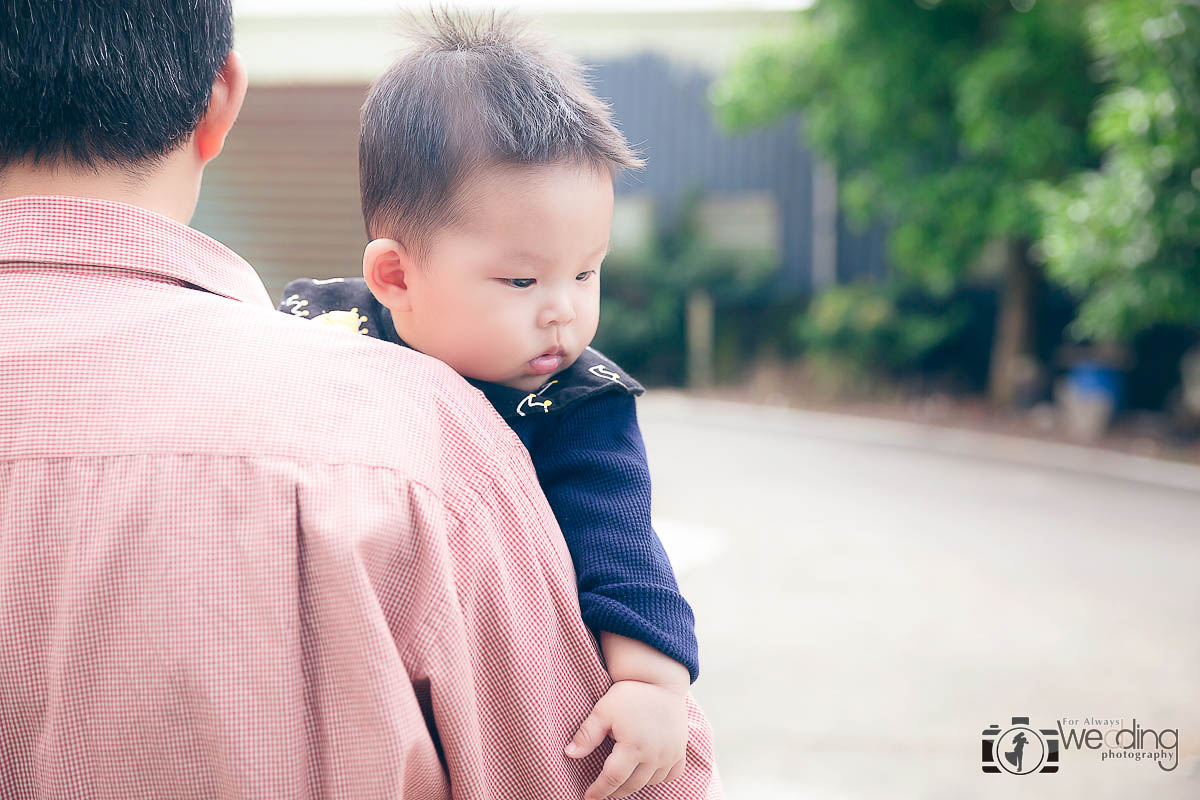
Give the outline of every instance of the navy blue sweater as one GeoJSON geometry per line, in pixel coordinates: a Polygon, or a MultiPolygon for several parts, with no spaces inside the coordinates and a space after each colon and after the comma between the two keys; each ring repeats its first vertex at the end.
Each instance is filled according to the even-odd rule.
{"type": "MultiPolygon", "coordinates": [[[[569,368],[553,376],[534,394],[509,387],[467,379],[484,394],[527,447],[542,488],[559,523],[575,565],[582,618],[593,632],[608,631],[647,643],[686,666],[694,682],[698,674],[698,653],[692,610],[680,592],[667,555],[650,524],[651,494],[646,455],[636,416],[635,397],[645,390],[612,361],[590,348],[569,368]]],[[[362,278],[316,282],[308,279],[288,283],[280,310],[403,345],[395,330],[389,310],[372,297],[362,278]]]]}

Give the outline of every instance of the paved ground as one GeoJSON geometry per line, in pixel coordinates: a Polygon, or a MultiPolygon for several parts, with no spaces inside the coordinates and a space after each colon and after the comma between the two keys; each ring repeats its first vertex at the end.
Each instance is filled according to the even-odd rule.
{"type": "Polygon", "coordinates": [[[702,675],[694,690],[716,728],[718,754],[730,800],[829,798],[1200,798],[1200,469],[1089,455],[1079,449],[1052,449],[899,425],[693,400],[656,392],[639,406],[655,482],[655,518],[698,617],[702,675]],[[1029,716],[1035,727],[1055,727],[1057,719],[1120,718],[1123,726],[1179,729],[1179,768],[1166,773],[1151,762],[1101,761],[1101,751],[1065,750],[1059,774],[986,775],[981,772],[981,733],[992,722],[1008,729],[1012,716],[1029,716]]]}

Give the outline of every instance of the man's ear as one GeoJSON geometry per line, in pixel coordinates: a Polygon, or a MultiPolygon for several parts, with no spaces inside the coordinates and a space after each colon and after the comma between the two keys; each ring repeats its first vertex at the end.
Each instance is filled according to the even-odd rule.
{"type": "Polygon", "coordinates": [[[242,59],[236,51],[231,51],[213,83],[209,105],[194,134],[197,153],[202,162],[206,163],[216,157],[222,150],[226,136],[232,127],[242,107],[248,84],[248,76],[242,59]]]}
{"type": "Polygon", "coordinates": [[[363,274],[368,287],[377,300],[394,312],[412,311],[412,296],[408,285],[413,272],[417,267],[408,250],[398,240],[381,238],[370,241],[365,250],[363,260],[363,274]]]}

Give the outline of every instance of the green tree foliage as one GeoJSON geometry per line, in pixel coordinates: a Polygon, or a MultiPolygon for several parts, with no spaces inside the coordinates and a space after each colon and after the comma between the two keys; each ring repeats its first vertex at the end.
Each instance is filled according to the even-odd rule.
{"type": "MultiPolygon", "coordinates": [[[[1087,118],[1099,88],[1091,78],[1079,2],[1020,0],[822,0],[799,16],[791,38],[750,51],[713,89],[718,115],[735,128],[767,123],[790,111],[800,111],[810,146],[837,166],[842,204],[852,219],[862,224],[879,217],[891,225],[890,252],[899,271],[933,291],[948,292],[967,276],[989,244],[1005,255],[1007,304],[1001,314],[995,353],[1009,362],[1028,351],[1032,275],[1027,247],[1040,234],[1040,215],[1030,196],[1035,181],[1055,182],[1096,163],[1086,138],[1087,118]]],[[[1005,386],[992,394],[1005,400],[1005,386]]]]}
{"type": "Polygon", "coordinates": [[[1082,304],[1071,332],[1080,339],[1124,341],[1156,322],[1200,323],[1200,4],[1186,0],[1102,0],[1088,8],[1087,25],[1097,75],[1106,86],[1093,115],[1091,133],[1096,146],[1104,151],[1102,167],[1080,173],[1058,186],[1043,185],[1036,197],[1046,216],[1044,236],[1040,243],[1050,276],[1077,292],[1082,304]]]}
{"type": "Polygon", "coordinates": [[[795,336],[808,352],[831,361],[843,361],[852,367],[864,367],[897,376],[916,367],[931,353],[958,333],[966,322],[966,313],[961,307],[951,306],[934,313],[914,302],[920,294],[905,291],[892,284],[868,285],[860,284],[832,288],[814,299],[808,313],[798,318],[794,327],[795,336]]]}

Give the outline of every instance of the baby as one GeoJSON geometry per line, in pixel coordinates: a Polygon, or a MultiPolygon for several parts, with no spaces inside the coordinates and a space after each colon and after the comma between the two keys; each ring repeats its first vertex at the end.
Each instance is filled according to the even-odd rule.
{"type": "Polygon", "coordinates": [[[504,20],[465,21],[442,14],[414,51],[395,64],[372,88],[363,110],[360,150],[361,193],[369,241],[363,259],[364,280],[301,280],[288,284],[281,310],[416,349],[451,366],[480,389],[526,446],[575,563],[583,620],[597,636],[613,684],[566,747],[567,756],[584,757],[611,735],[615,746],[585,798],[623,797],[647,785],[672,780],[682,771],[687,734],[684,697],[699,668],[693,616],[650,521],[650,481],[633,399],[644,389],[618,366],[589,346],[598,328],[601,266],[608,249],[615,174],[641,165],[604,106],[584,84],[578,64],[527,42],[504,20]]]}

